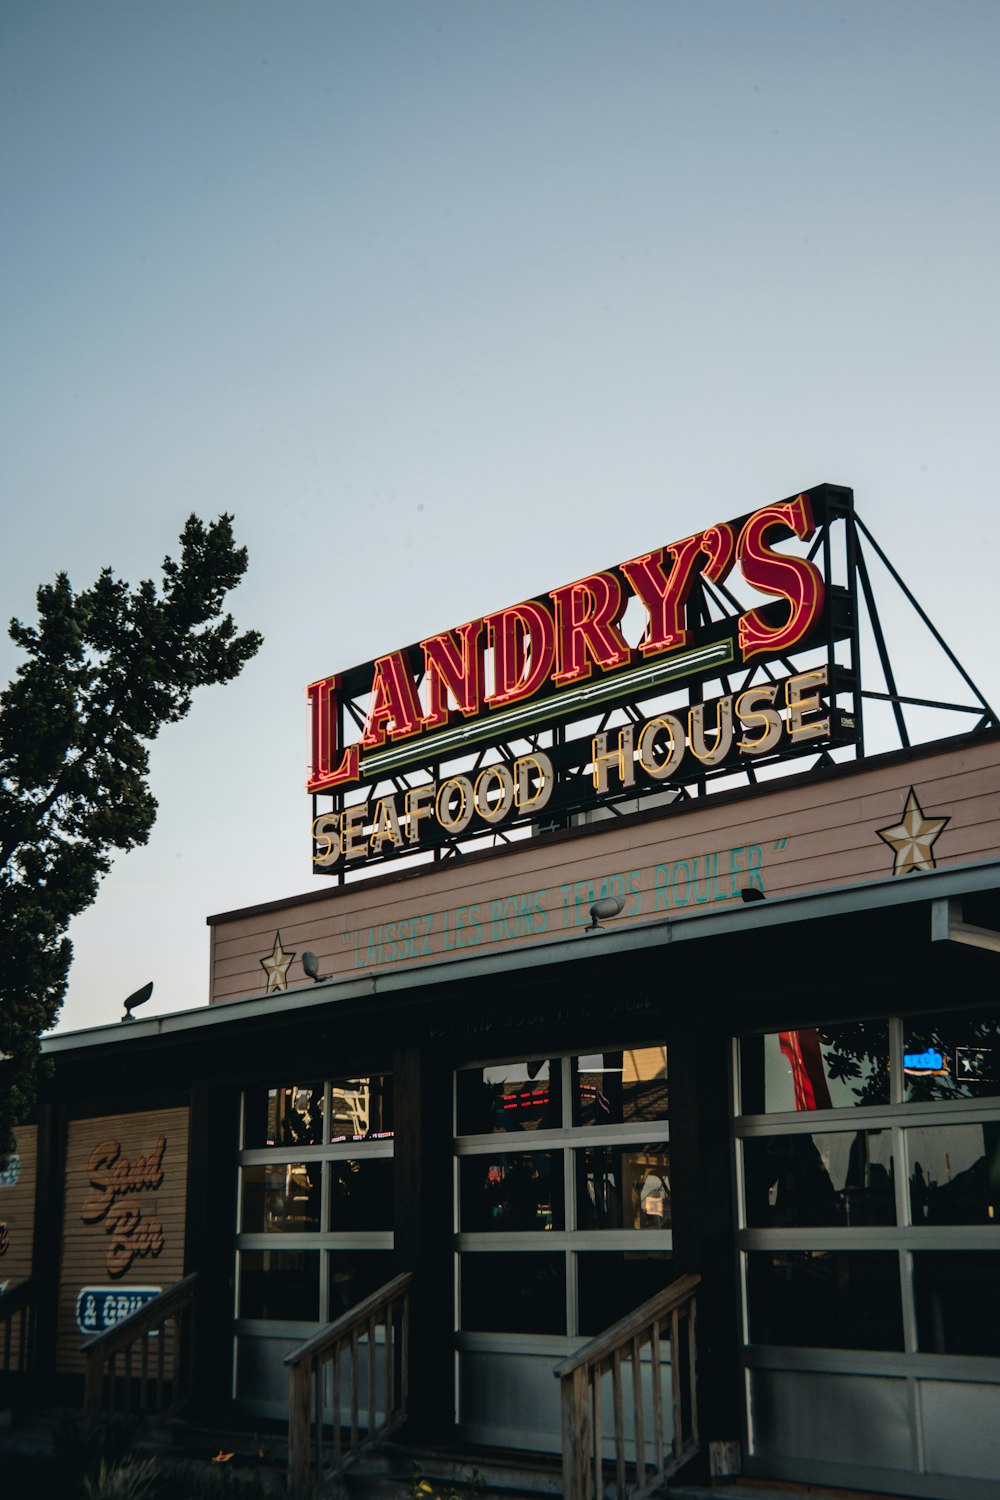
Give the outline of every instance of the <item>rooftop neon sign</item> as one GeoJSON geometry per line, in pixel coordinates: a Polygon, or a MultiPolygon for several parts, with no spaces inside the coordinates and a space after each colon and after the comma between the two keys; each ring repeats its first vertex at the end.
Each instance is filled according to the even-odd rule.
{"type": "Polygon", "coordinates": [[[819,568],[808,559],[778,551],[774,543],[791,537],[811,541],[817,527],[810,496],[802,493],[789,501],[764,507],[737,521],[723,522],[538,597],[473,620],[341,675],[322,678],[308,685],[312,732],[312,769],[306,787],[312,793],[330,791],[466,749],[471,744],[525,733],[543,723],[579,716],[621,696],[789,652],[809,637],[824,610],[825,584],[819,568]],[[686,606],[699,577],[721,585],[736,568],[750,587],[780,605],[777,611],[756,605],[738,616],[736,635],[699,643],[686,606]],[[349,685],[353,695],[367,686],[368,709],[358,740],[342,744],[338,711],[342,690],[349,685]],[[622,618],[633,596],[642,604],[646,622],[641,638],[631,645],[623,633],[622,618]]]}

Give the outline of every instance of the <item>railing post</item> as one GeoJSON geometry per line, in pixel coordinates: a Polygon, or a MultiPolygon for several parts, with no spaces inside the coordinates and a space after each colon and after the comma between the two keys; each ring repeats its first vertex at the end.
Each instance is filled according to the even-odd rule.
{"type": "Polygon", "coordinates": [[[290,1488],[297,1497],[312,1477],[311,1447],[315,1441],[317,1479],[337,1474],[364,1449],[392,1432],[406,1419],[406,1408],[397,1391],[393,1400],[396,1360],[405,1383],[406,1357],[406,1301],[412,1273],[402,1273],[284,1357],[289,1373],[288,1427],[290,1488]],[[383,1319],[386,1330],[384,1383],[386,1408],[381,1423],[377,1418],[377,1330],[383,1319]],[[325,1365],[331,1363],[332,1470],[327,1466],[323,1449],[324,1413],[326,1408],[325,1365]],[[366,1339],[367,1401],[361,1403],[361,1333],[366,1339]],[[316,1379],[314,1431],[311,1425],[310,1378],[316,1379]],[[402,1336],[393,1337],[392,1328],[398,1314],[402,1336]],[[342,1439],[345,1422],[350,1433],[346,1446],[342,1439]]]}
{"type": "Polygon", "coordinates": [[[563,1456],[563,1484],[564,1500],[593,1500],[591,1462],[590,1381],[587,1366],[582,1366],[561,1381],[563,1456]]]}
{"type": "Polygon", "coordinates": [[[306,1494],[309,1476],[310,1422],[309,1406],[311,1362],[305,1360],[290,1367],[288,1426],[289,1477],[292,1494],[298,1500],[306,1494]]]}
{"type": "Polygon", "coordinates": [[[611,1326],[556,1367],[553,1373],[560,1379],[563,1448],[563,1483],[565,1500],[602,1500],[604,1485],[600,1388],[602,1372],[610,1374],[613,1424],[614,1459],[618,1500],[631,1494],[648,1495],[698,1451],[697,1404],[695,1354],[695,1293],[701,1277],[692,1273],[682,1277],[611,1326]],[[622,1365],[628,1357],[632,1373],[632,1415],[635,1444],[634,1483],[626,1461],[626,1431],[622,1365]],[[674,1431],[669,1453],[666,1445],[662,1355],[667,1339],[670,1345],[670,1369],[674,1431]],[[648,1343],[652,1414],[652,1462],[649,1458],[643,1406],[643,1346],[648,1343]],[[688,1348],[682,1352],[681,1330],[686,1325],[689,1332],[688,1348]],[[690,1414],[691,1435],[685,1436],[685,1400],[690,1414]]]}

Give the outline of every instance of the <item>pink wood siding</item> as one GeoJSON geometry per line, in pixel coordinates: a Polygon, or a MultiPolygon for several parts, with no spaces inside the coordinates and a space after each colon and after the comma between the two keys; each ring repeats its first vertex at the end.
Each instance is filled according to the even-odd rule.
{"type": "Polygon", "coordinates": [[[620,923],[690,915],[738,902],[740,887],[759,879],[770,897],[892,876],[894,853],[876,831],[900,822],[911,786],[926,817],[950,819],[932,848],[936,868],[1000,857],[1000,739],[854,771],[832,770],[828,781],[764,783],[755,795],[728,802],[709,799],[665,811],[663,817],[626,827],[611,821],[598,824],[592,833],[543,845],[527,844],[474,864],[449,864],[396,882],[331,888],[328,901],[292,902],[278,910],[234,918],[212,926],[211,1002],[265,995],[266,975],[258,960],[270,954],[278,930],[285,950],[296,954],[287,976],[291,987],[307,982],[299,961],[305,948],[318,954],[321,974],[342,977],[560,939],[588,923],[590,902],[604,893],[624,894],[627,904],[620,923]]]}

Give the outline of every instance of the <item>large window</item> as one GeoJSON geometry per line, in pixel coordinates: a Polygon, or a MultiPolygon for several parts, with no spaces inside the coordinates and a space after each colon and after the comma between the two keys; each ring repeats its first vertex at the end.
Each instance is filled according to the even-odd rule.
{"type": "Polygon", "coordinates": [[[263,1325],[324,1321],[337,1317],[390,1278],[392,1254],[393,1093],[391,1076],[385,1074],[276,1084],[248,1089],[244,1096],[239,1178],[236,1309],[240,1333],[263,1331],[263,1325]]]}
{"type": "Polygon", "coordinates": [[[551,1058],[527,1058],[460,1069],[456,1077],[456,1199],[460,1329],[469,1334],[576,1335],[597,1333],[670,1281],[671,1215],[667,1048],[659,1044],[551,1058]]]}
{"type": "Polygon", "coordinates": [[[803,1028],[742,1037],[737,1046],[737,1115],[735,1128],[740,1190],[740,1242],[748,1344],[813,1350],[838,1349],[1000,1358],[1000,1019],[995,1012],[945,1013],[803,1028]]]}

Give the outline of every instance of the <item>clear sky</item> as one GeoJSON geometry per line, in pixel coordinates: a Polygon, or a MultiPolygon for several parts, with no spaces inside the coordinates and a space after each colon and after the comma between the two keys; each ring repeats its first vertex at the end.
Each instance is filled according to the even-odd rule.
{"type": "MultiPolygon", "coordinates": [[[[156,742],[151,778],[161,813],[149,846],[119,859],[94,908],[73,925],[76,953],[64,1025],[117,1020],[125,994],[154,979],[153,1012],[205,1003],[209,914],[313,888],[308,833],[306,683],[826,479],[855,487],[859,510],[988,697],[995,696],[1000,319],[997,294],[1000,7],[995,0],[293,0],[12,0],[0,10],[2,616],[32,617],[35,587],[62,569],[83,589],[106,563],[130,581],[157,574],[188,513],[233,512],[252,561],[233,608],[267,643],[236,684],[199,693],[190,717],[156,742]]],[[[904,689],[926,689],[920,641],[903,636],[904,689]]],[[[18,654],[2,640],[0,678],[13,674],[18,654]]]]}

